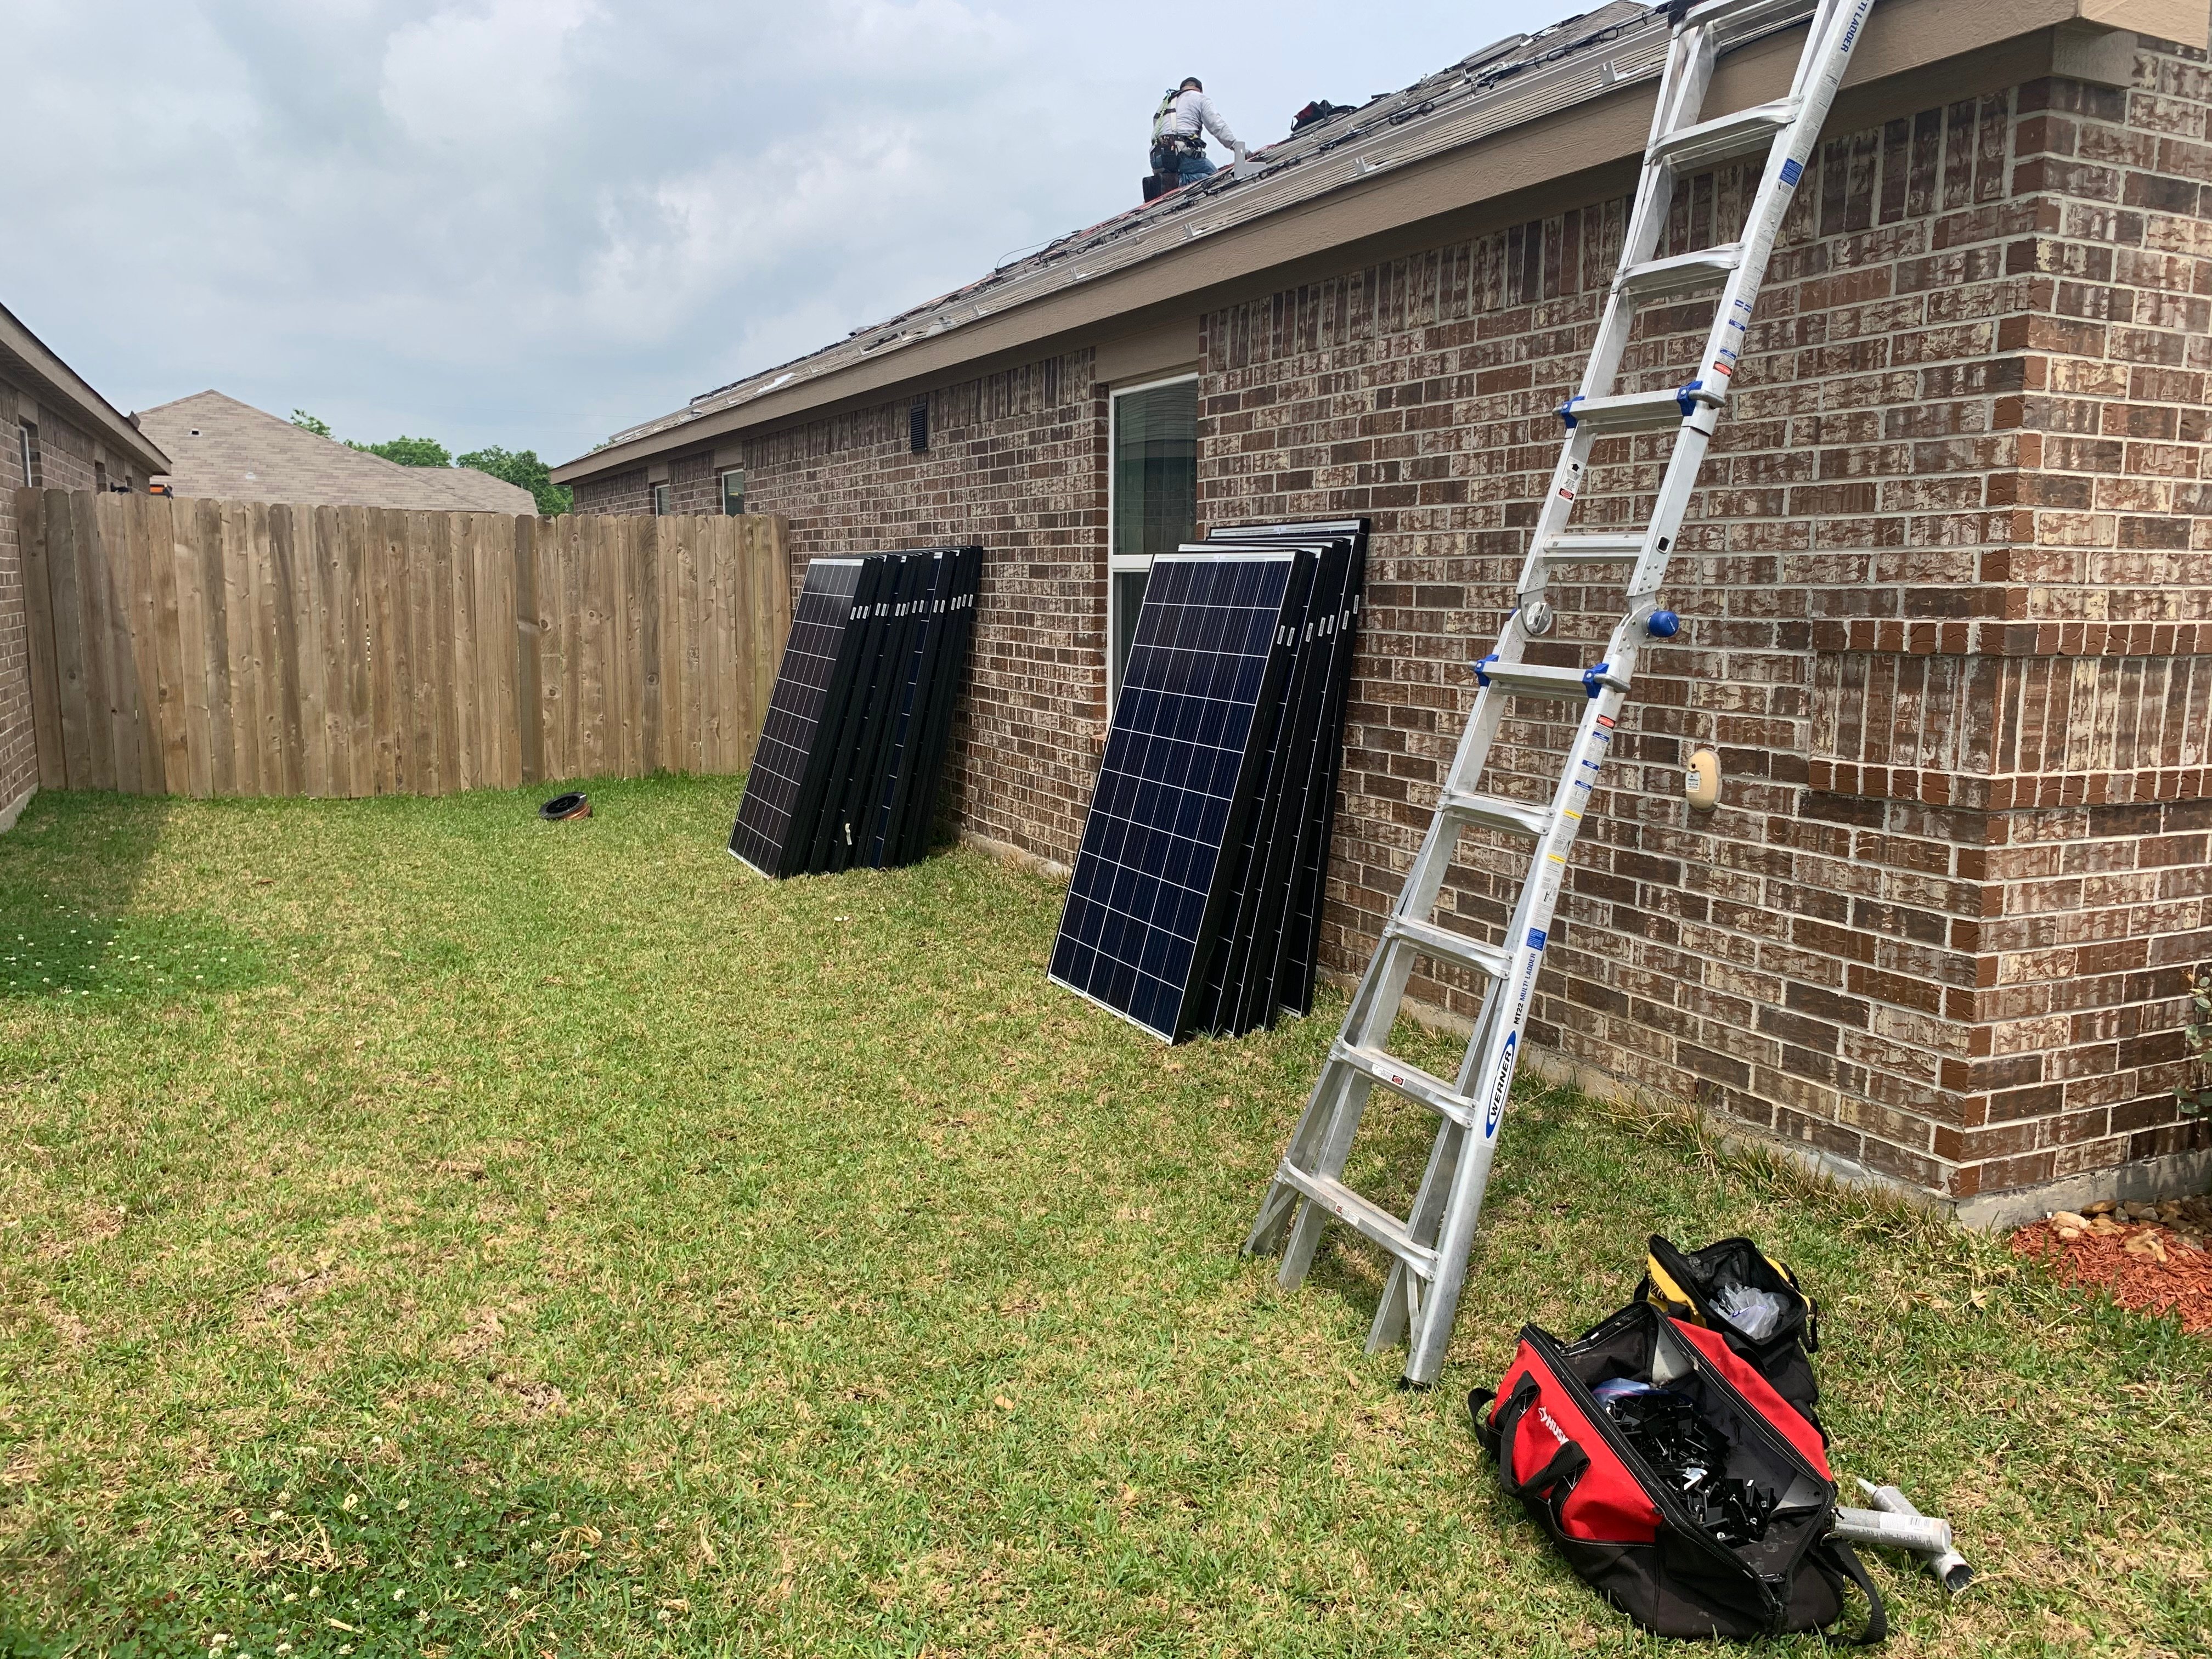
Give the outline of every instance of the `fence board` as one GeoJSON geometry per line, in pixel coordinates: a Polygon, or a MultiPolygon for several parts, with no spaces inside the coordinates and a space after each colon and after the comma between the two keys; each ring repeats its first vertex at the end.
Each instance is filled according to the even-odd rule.
{"type": "Polygon", "coordinates": [[[749,757],[789,623],[788,560],[781,519],[514,518],[25,490],[17,493],[33,720],[42,787],[218,795],[426,793],[595,776],[732,769],[749,757]]]}

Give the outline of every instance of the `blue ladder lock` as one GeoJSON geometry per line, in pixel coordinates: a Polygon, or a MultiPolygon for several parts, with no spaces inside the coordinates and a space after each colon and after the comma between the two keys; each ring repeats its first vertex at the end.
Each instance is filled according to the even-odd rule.
{"type": "Polygon", "coordinates": [[[1676,401],[1683,418],[1687,418],[1695,413],[1699,399],[1695,396],[1703,387],[1703,379],[1692,379],[1678,389],[1676,401]]]}
{"type": "Polygon", "coordinates": [[[1488,688],[1492,683],[1486,671],[1487,665],[1497,662],[1499,659],[1498,653],[1493,653],[1480,659],[1475,667],[1476,678],[1480,687],[1488,688]]]}
{"type": "Polygon", "coordinates": [[[1653,637],[1671,638],[1677,634],[1680,626],[1680,619],[1678,614],[1669,610],[1658,610],[1652,613],[1647,622],[1648,631],[1653,637]]]}
{"type": "Polygon", "coordinates": [[[1610,662],[1601,662],[1584,671],[1582,678],[1588,696],[1592,699],[1598,697],[1604,688],[1601,683],[1603,677],[1609,672],[1610,662]]]}
{"type": "Polygon", "coordinates": [[[1577,425],[1577,418],[1572,411],[1576,404],[1584,400],[1581,394],[1576,394],[1559,407],[1556,412],[1563,421],[1566,428],[1572,431],[1577,425]]]}

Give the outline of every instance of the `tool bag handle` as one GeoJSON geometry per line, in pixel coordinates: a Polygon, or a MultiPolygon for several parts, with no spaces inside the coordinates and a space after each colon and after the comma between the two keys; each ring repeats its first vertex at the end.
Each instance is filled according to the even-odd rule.
{"type": "Polygon", "coordinates": [[[1886,1607],[1881,1594],[1869,1575],[1861,1559],[1850,1543],[1832,1537],[1824,1540],[1818,1547],[1815,1556],[1855,1583],[1868,1600],[1869,1610],[1866,1626],[1857,1637],[1849,1638],[1852,1645],[1872,1646],[1885,1642],[1887,1632],[1886,1607]]]}
{"type": "Polygon", "coordinates": [[[1540,1396],[1541,1388],[1534,1374],[1524,1370],[1510,1395],[1484,1420],[1482,1407],[1497,1400],[1495,1391],[1480,1389],[1471,1391],[1468,1404],[1476,1437],[1498,1463],[1500,1486],[1507,1496],[1526,1502],[1532,1498],[1544,1504],[1563,1530],[1562,1508],[1577,1480],[1591,1464],[1588,1454],[1574,1441],[1566,1439],[1543,1468],[1524,1481],[1515,1474],[1513,1451],[1522,1416],[1540,1396]]]}

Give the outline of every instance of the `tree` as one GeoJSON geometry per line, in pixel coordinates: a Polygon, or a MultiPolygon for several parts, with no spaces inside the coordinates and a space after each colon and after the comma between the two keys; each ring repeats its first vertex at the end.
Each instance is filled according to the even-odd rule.
{"type": "Polygon", "coordinates": [[[456,461],[457,465],[477,469],[531,492],[541,514],[556,515],[573,511],[573,492],[569,488],[551,483],[550,465],[540,459],[533,450],[513,452],[494,446],[460,455],[456,461]]]}
{"type": "Polygon", "coordinates": [[[296,407],[291,413],[291,423],[322,438],[331,439],[334,435],[329,424],[322,419],[296,407]]]}
{"type": "Polygon", "coordinates": [[[418,467],[447,467],[454,464],[451,453],[442,444],[434,439],[402,436],[381,443],[361,444],[348,441],[348,447],[374,454],[404,466],[418,467]]]}

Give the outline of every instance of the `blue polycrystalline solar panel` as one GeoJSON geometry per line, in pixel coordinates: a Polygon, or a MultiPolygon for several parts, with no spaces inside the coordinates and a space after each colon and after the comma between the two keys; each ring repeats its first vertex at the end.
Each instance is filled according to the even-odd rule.
{"type": "Polygon", "coordinates": [[[802,808],[820,724],[832,698],[864,567],[862,559],[815,559],[809,564],[793,625],[729,843],[730,852],[762,873],[775,878],[791,873],[788,863],[800,837],[811,838],[811,819],[793,836],[793,820],[802,808]]]}
{"type": "Polygon", "coordinates": [[[1194,1012],[1193,983],[1208,959],[1231,877],[1223,851],[1240,837],[1261,771],[1296,638],[1284,615],[1312,572],[1312,553],[1301,550],[1214,553],[1189,550],[1155,560],[1123,678],[1052,959],[1050,976],[1172,1042],[1188,1031],[1194,1012]]]}

